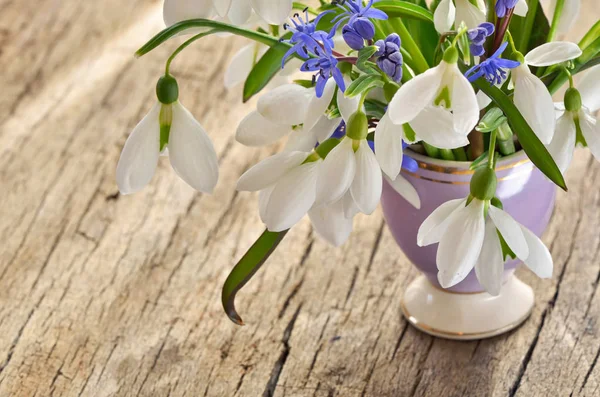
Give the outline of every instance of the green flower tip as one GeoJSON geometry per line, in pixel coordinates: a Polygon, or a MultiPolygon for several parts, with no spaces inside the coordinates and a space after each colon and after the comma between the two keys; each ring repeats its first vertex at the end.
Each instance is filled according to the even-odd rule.
{"type": "Polygon", "coordinates": [[[582,100],[579,91],[575,88],[570,87],[565,93],[564,101],[565,109],[572,112],[577,112],[581,109],[582,105],[582,100]]]}
{"type": "Polygon", "coordinates": [[[443,61],[449,64],[456,64],[458,60],[459,56],[458,50],[454,47],[452,46],[447,49],[444,53],[443,57],[443,61]]]}
{"type": "Polygon", "coordinates": [[[487,167],[481,167],[476,171],[471,180],[470,187],[470,191],[472,196],[480,200],[487,201],[492,200],[495,196],[497,184],[497,178],[494,170],[487,167]]]}
{"type": "Polygon", "coordinates": [[[359,110],[353,114],[348,121],[347,126],[347,131],[346,135],[350,138],[354,140],[359,140],[366,139],[368,132],[368,122],[366,114],[360,110],[359,110]]]}
{"type": "Polygon", "coordinates": [[[178,84],[175,78],[169,75],[165,75],[159,79],[156,87],[156,92],[158,100],[162,103],[166,105],[174,103],[178,100],[179,92],[178,84]]]}

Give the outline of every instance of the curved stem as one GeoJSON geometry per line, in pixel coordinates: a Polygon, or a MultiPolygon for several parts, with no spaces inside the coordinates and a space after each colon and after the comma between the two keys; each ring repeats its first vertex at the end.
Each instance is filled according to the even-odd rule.
{"type": "Polygon", "coordinates": [[[199,39],[212,34],[215,33],[215,30],[211,30],[209,31],[200,33],[192,37],[186,41],[176,49],[168,59],[166,63],[165,70],[165,74],[167,77],[170,73],[170,67],[172,62],[176,57],[180,53],[191,44],[199,39]]]}

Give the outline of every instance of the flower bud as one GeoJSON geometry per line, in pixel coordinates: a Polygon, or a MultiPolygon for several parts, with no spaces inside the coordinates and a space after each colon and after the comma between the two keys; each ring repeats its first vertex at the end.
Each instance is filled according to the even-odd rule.
{"type": "Polygon", "coordinates": [[[471,177],[470,189],[471,195],[477,199],[486,201],[494,198],[496,192],[497,182],[497,178],[494,170],[487,167],[481,167],[476,170],[472,178],[471,177]]]}
{"type": "Polygon", "coordinates": [[[582,101],[580,93],[577,89],[570,87],[565,93],[564,100],[565,110],[573,112],[577,112],[581,109],[582,105],[582,101]]]}
{"type": "Polygon", "coordinates": [[[366,139],[368,132],[368,122],[366,114],[360,110],[358,110],[351,116],[348,122],[347,127],[347,131],[346,135],[350,138],[354,140],[359,140],[366,139]]]}
{"type": "Polygon", "coordinates": [[[362,36],[354,29],[351,26],[347,25],[342,28],[342,35],[344,40],[348,45],[351,48],[355,50],[361,50],[364,46],[364,40],[362,36]]]}
{"type": "Polygon", "coordinates": [[[179,92],[178,84],[175,78],[169,75],[160,78],[157,83],[156,90],[157,97],[160,102],[166,105],[176,102],[178,100],[179,92]]]}

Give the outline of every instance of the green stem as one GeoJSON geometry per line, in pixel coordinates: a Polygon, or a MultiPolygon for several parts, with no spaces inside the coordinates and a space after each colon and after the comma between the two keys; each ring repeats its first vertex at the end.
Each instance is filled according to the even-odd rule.
{"type": "Polygon", "coordinates": [[[465,149],[461,147],[462,148],[452,149],[452,151],[456,160],[459,161],[468,161],[468,158],[465,149]]]}
{"type": "Polygon", "coordinates": [[[432,146],[425,142],[422,142],[424,148],[428,156],[432,158],[440,158],[440,149],[436,148],[437,147],[432,146]]]}
{"type": "Polygon", "coordinates": [[[445,160],[451,161],[455,161],[456,159],[454,155],[452,150],[448,149],[439,149],[441,158],[445,160]]]}
{"type": "Polygon", "coordinates": [[[579,43],[579,47],[583,50],[584,50],[591,44],[599,37],[600,37],[600,19],[599,21],[595,23],[581,40],[579,43]]]}
{"type": "Polygon", "coordinates": [[[549,32],[548,33],[547,42],[550,42],[554,40],[562,14],[564,6],[565,0],[556,0],[556,3],[554,13],[549,32]]]}
{"type": "Polygon", "coordinates": [[[491,132],[490,137],[490,141],[488,153],[488,167],[493,170],[495,167],[495,159],[496,145],[497,131],[495,130],[491,132]]]}
{"type": "Polygon", "coordinates": [[[215,33],[215,30],[211,30],[209,31],[200,33],[192,37],[186,41],[176,49],[168,59],[166,63],[165,70],[165,74],[167,77],[170,73],[170,68],[171,64],[176,57],[180,53],[191,44],[199,39],[212,34],[215,33]]]}
{"type": "Polygon", "coordinates": [[[429,69],[429,66],[421,51],[404,24],[399,18],[391,18],[389,22],[396,32],[401,38],[403,47],[408,51],[411,56],[413,60],[414,65],[414,69],[417,74],[423,73],[429,69]]]}
{"type": "Polygon", "coordinates": [[[528,51],[529,47],[529,43],[539,4],[539,0],[529,0],[528,5],[529,9],[523,23],[523,28],[521,32],[519,47],[519,51],[525,55],[528,51]]]}

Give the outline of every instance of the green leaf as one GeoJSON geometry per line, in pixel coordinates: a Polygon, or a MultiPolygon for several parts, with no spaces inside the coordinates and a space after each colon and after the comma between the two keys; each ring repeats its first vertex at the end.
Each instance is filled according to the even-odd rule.
{"type": "Polygon", "coordinates": [[[247,102],[251,98],[262,90],[271,80],[281,68],[282,61],[284,56],[290,47],[285,43],[278,43],[267,50],[257,63],[254,65],[245,82],[243,92],[243,102],[247,102]]]}
{"type": "Polygon", "coordinates": [[[266,230],[258,239],[236,265],[226,280],[222,290],[222,304],[225,311],[229,318],[235,323],[239,325],[244,325],[243,321],[237,312],[235,306],[235,299],[236,295],[262,266],[284,238],[288,231],[278,232],[271,232],[266,230]]]}
{"type": "Polygon", "coordinates": [[[377,52],[378,48],[375,46],[366,46],[359,51],[357,60],[356,65],[358,69],[368,73],[372,69],[366,65],[369,59],[377,52]]]}
{"type": "Polygon", "coordinates": [[[373,7],[385,12],[390,18],[399,17],[414,19],[426,22],[433,23],[433,14],[425,8],[408,2],[395,0],[383,0],[373,4],[373,7]]]}
{"type": "Polygon", "coordinates": [[[274,46],[280,44],[291,48],[290,44],[280,43],[278,38],[259,32],[216,21],[204,19],[192,19],[177,23],[164,29],[152,38],[134,54],[138,57],[143,56],[178,34],[187,30],[197,28],[213,28],[213,33],[220,32],[227,32],[254,40],[268,46],[274,46]]]}
{"type": "Polygon", "coordinates": [[[478,158],[473,161],[470,167],[471,170],[474,170],[481,166],[485,164],[487,165],[489,151],[486,150],[485,152],[481,154],[478,158]]]}
{"type": "Polygon", "coordinates": [[[383,87],[384,83],[379,75],[362,75],[352,82],[347,88],[345,94],[346,97],[354,97],[360,95],[364,92],[376,87],[383,87]]]}
{"type": "Polygon", "coordinates": [[[491,85],[485,79],[478,79],[473,84],[489,96],[504,113],[506,115],[513,130],[516,134],[521,145],[532,162],[553,182],[564,190],[568,190],[563,176],[560,170],[546,148],[533,131],[509,97],[496,87],[491,85]]]}

